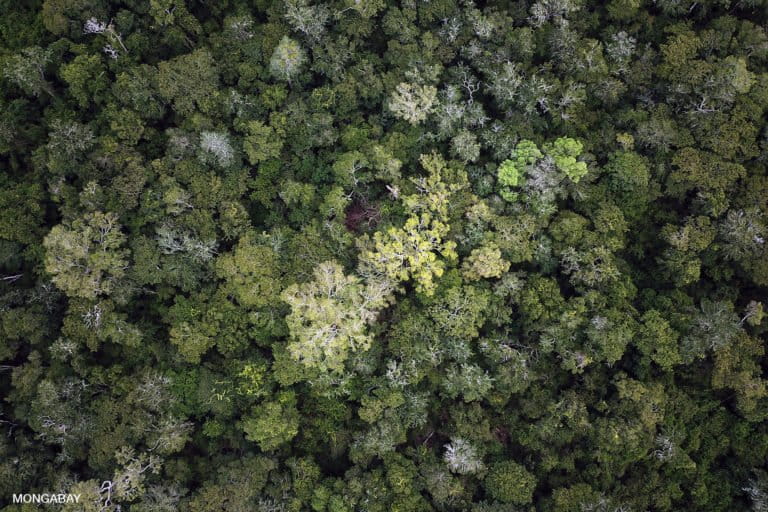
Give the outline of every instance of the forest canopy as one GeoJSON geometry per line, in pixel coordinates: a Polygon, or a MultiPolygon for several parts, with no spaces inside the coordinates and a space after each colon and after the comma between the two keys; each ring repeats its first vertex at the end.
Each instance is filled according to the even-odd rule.
{"type": "Polygon", "coordinates": [[[768,1],[760,0],[0,0],[0,511],[27,512],[38,507],[13,501],[16,494],[73,494],[78,500],[49,506],[66,512],[537,512],[768,511],[768,187],[768,1]]]}

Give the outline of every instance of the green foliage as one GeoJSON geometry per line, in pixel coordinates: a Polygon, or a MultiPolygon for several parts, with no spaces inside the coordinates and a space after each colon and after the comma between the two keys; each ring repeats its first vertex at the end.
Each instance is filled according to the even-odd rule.
{"type": "Polygon", "coordinates": [[[88,107],[91,102],[100,102],[102,94],[109,86],[109,81],[104,68],[99,57],[94,55],[79,55],[70,63],[62,66],[60,73],[65,82],[68,84],[68,91],[77,101],[79,106],[84,109],[88,107]]]}
{"type": "Polygon", "coordinates": [[[437,257],[441,256],[449,261],[456,258],[453,242],[443,240],[449,230],[449,226],[433,218],[430,213],[423,213],[418,217],[410,217],[401,228],[390,227],[384,232],[376,232],[374,238],[374,250],[364,253],[364,261],[373,268],[375,272],[381,273],[389,279],[401,281],[414,280],[419,291],[429,295],[433,294],[435,287],[434,278],[442,276],[445,270],[445,263],[437,257]]]}
{"type": "Polygon", "coordinates": [[[503,187],[500,191],[500,193],[504,199],[511,202],[515,201],[517,197],[515,193],[510,190],[509,187],[518,187],[524,174],[524,170],[517,166],[515,161],[510,160],[506,160],[499,165],[498,174],[498,178],[499,184],[503,187]]]}
{"type": "Polygon", "coordinates": [[[489,496],[504,503],[510,503],[524,505],[530,503],[532,500],[533,491],[536,485],[536,478],[521,465],[513,461],[509,460],[492,464],[488,473],[483,482],[484,487],[489,496]]]}
{"type": "Polygon", "coordinates": [[[343,268],[334,261],[320,263],[313,273],[313,281],[289,286],[282,294],[282,299],[291,306],[291,312],[286,318],[292,340],[288,347],[293,358],[311,368],[316,368],[322,371],[341,371],[350,352],[369,350],[373,339],[367,331],[367,326],[375,321],[379,309],[386,305],[390,291],[389,284],[381,282],[362,283],[358,277],[344,274],[343,268]]]}
{"type": "Polygon", "coordinates": [[[678,335],[664,318],[659,311],[654,310],[650,310],[645,313],[641,319],[643,323],[641,331],[641,336],[637,339],[636,344],[642,353],[663,369],[668,371],[681,362],[681,359],[678,348],[678,335]]]}
{"type": "Polygon", "coordinates": [[[543,150],[545,154],[552,157],[558,169],[564,173],[570,180],[576,183],[587,173],[587,166],[585,162],[575,160],[582,154],[583,144],[575,139],[564,137],[555,140],[553,144],[544,146],[543,150]]]}
{"type": "Polygon", "coordinates": [[[297,41],[284,35],[275,49],[269,61],[269,69],[273,76],[279,79],[284,80],[290,83],[300,72],[306,60],[305,52],[297,41]]]}
{"type": "Polygon", "coordinates": [[[742,165],[722,160],[715,155],[692,148],[683,148],[674,155],[672,162],[676,168],[669,176],[667,182],[670,193],[678,195],[683,194],[691,190],[697,190],[699,196],[707,205],[709,210],[716,215],[724,211],[728,205],[727,192],[736,180],[744,176],[745,171],[742,165]]]}
{"type": "Polygon", "coordinates": [[[435,289],[434,278],[442,276],[445,271],[446,263],[456,259],[455,242],[445,239],[451,228],[444,220],[447,216],[450,195],[461,187],[454,184],[448,185],[442,181],[441,173],[444,168],[444,161],[438,156],[421,155],[422,164],[429,172],[428,176],[414,180],[419,192],[403,198],[403,202],[415,213],[409,217],[401,228],[392,226],[383,231],[378,231],[374,234],[373,249],[363,253],[362,258],[363,271],[374,275],[381,274],[392,281],[402,281],[415,280],[417,291],[431,296],[435,289]],[[446,260],[441,260],[437,256],[441,256],[446,260]]]}
{"type": "Polygon", "coordinates": [[[243,149],[247,156],[250,163],[255,165],[270,159],[277,158],[283,145],[283,141],[278,137],[273,128],[259,121],[250,121],[247,125],[247,134],[244,139],[243,144],[243,149]]]}
{"type": "Polygon", "coordinates": [[[126,271],[128,251],[123,248],[126,239],[116,216],[110,213],[94,212],[70,222],[53,227],[42,243],[45,250],[45,269],[52,277],[53,282],[69,296],[93,299],[100,295],[108,295],[126,271]]]}
{"type": "Polygon", "coordinates": [[[468,257],[464,259],[463,264],[464,277],[470,280],[477,280],[483,278],[498,278],[509,269],[510,263],[502,258],[501,252],[498,246],[494,244],[489,244],[473,250],[468,257]]]}
{"type": "Polygon", "coordinates": [[[232,252],[221,254],[216,261],[216,274],[225,281],[223,288],[226,293],[233,295],[242,306],[255,308],[273,305],[278,298],[280,289],[278,257],[272,248],[259,245],[255,243],[252,236],[246,234],[239,242],[232,252]]]}
{"type": "Polygon", "coordinates": [[[214,59],[210,52],[204,48],[185,55],[180,56],[170,60],[161,62],[158,66],[157,83],[158,90],[163,99],[172,103],[175,110],[181,115],[190,115],[198,108],[205,112],[213,108],[211,103],[219,81],[214,59]]]}
{"type": "Polygon", "coordinates": [[[0,0],[0,508],[29,510],[34,504],[10,504],[13,492],[80,493],[79,503],[59,506],[69,512],[352,511],[531,512],[764,510],[768,501],[768,396],[765,305],[768,282],[768,34],[764,1],[533,0],[525,2],[335,0],[33,0],[0,0]]]}
{"type": "Polygon", "coordinates": [[[499,166],[497,173],[499,192],[502,198],[510,202],[516,202],[519,196],[519,192],[514,190],[524,186],[527,174],[534,182],[540,180],[539,175],[545,171],[546,162],[543,158],[551,159],[556,169],[576,184],[587,172],[586,162],[576,160],[581,155],[583,147],[582,143],[574,139],[562,136],[551,143],[544,144],[541,151],[533,141],[525,139],[520,141],[512,152],[511,158],[503,161],[499,166]]]}
{"type": "Polygon", "coordinates": [[[271,451],[290,441],[299,433],[299,415],[296,409],[296,398],[294,392],[286,391],[277,394],[274,399],[260,404],[241,420],[241,427],[249,441],[256,442],[263,451],[271,451]]]}
{"type": "Polygon", "coordinates": [[[460,367],[450,369],[447,373],[443,385],[447,395],[453,400],[460,395],[466,403],[481,400],[487,396],[493,386],[493,379],[481,368],[475,365],[464,364],[460,367]]]}
{"type": "Polygon", "coordinates": [[[460,338],[473,338],[478,336],[478,328],[483,324],[485,311],[489,302],[489,294],[486,290],[472,286],[465,286],[461,287],[452,287],[436,296],[427,310],[430,316],[434,319],[436,326],[449,336],[460,338]]]}
{"type": "Polygon", "coordinates": [[[509,188],[520,186],[525,175],[526,167],[531,165],[544,156],[533,141],[527,140],[522,140],[516,146],[511,159],[508,159],[501,163],[498,170],[498,182],[501,187],[500,193],[504,199],[511,202],[517,200],[517,194],[509,188]]]}
{"type": "Polygon", "coordinates": [[[435,107],[437,95],[437,90],[434,86],[405,83],[400,83],[391,94],[388,105],[389,108],[395,116],[405,120],[414,125],[417,125],[425,120],[435,107]]]}
{"type": "Polygon", "coordinates": [[[43,92],[53,95],[53,90],[50,84],[45,77],[45,71],[52,58],[52,51],[49,49],[44,49],[38,46],[34,46],[22,50],[19,54],[11,56],[4,63],[3,76],[12,82],[27,93],[37,97],[43,92]]]}
{"type": "Polygon", "coordinates": [[[14,215],[0,215],[0,238],[21,243],[31,243],[38,238],[43,220],[44,209],[42,204],[43,192],[38,184],[30,183],[6,183],[0,192],[0,211],[7,212],[14,210],[14,215]]]}

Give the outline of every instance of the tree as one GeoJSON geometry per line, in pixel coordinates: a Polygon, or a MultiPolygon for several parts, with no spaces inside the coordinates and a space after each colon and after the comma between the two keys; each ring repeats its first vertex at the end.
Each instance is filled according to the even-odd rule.
{"type": "Polygon", "coordinates": [[[41,226],[43,219],[43,193],[38,183],[11,183],[5,182],[0,190],[0,210],[6,212],[13,212],[13,215],[0,216],[0,238],[27,244],[31,243],[40,236],[41,226]]]}
{"type": "Polygon", "coordinates": [[[358,151],[350,151],[340,155],[333,165],[333,171],[336,176],[338,182],[346,188],[356,188],[362,183],[371,181],[370,172],[360,172],[369,167],[369,163],[364,155],[358,151]]]}
{"type": "Polygon", "coordinates": [[[191,259],[200,262],[207,262],[214,258],[216,251],[217,241],[209,239],[201,239],[197,234],[190,230],[181,227],[177,227],[170,223],[164,223],[156,228],[156,241],[162,253],[168,255],[180,253],[188,255],[191,259]]]}
{"type": "Polygon", "coordinates": [[[607,174],[609,189],[616,199],[617,204],[628,217],[635,218],[646,211],[647,205],[653,198],[650,191],[650,173],[645,159],[633,151],[619,151],[612,154],[609,163],[604,167],[607,174]]]}
{"type": "Polygon", "coordinates": [[[201,133],[200,140],[200,148],[203,152],[203,160],[211,160],[217,165],[221,167],[228,167],[234,162],[234,151],[229,140],[229,136],[225,133],[205,131],[201,133]]]}
{"type": "Polygon", "coordinates": [[[752,510],[755,512],[763,512],[768,511],[768,476],[765,471],[755,471],[756,475],[755,478],[750,479],[747,484],[742,489],[749,497],[752,503],[752,510]]]}
{"type": "Polygon", "coordinates": [[[491,465],[488,474],[483,481],[483,485],[489,495],[493,498],[505,503],[510,503],[524,505],[532,502],[533,492],[536,486],[536,478],[521,465],[511,460],[507,460],[491,465]]]}
{"type": "Polygon", "coordinates": [[[273,76],[290,84],[293,79],[297,77],[306,61],[306,54],[298,42],[285,35],[280,41],[272,54],[269,63],[269,69],[273,76]]]}
{"type": "Polygon", "coordinates": [[[485,469],[485,466],[475,447],[469,442],[462,438],[457,437],[444,446],[445,450],[443,458],[450,470],[455,473],[462,474],[471,474],[479,472],[485,469]]]}
{"type": "Polygon", "coordinates": [[[537,158],[541,156],[541,154],[535,145],[529,146],[529,141],[523,141],[517,146],[514,160],[509,159],[502,162],[498,169],[498,182],[501,187],[500,193],[504,199],[511,202],[517,199],[516,193],[512,191],[512,187],[517,187],[520,185],[525,172],[524,170],[526,165],[530,165],[537,158]],[[526,150],[530,146],[530,152],[526,150]]]}
{"type": "Polygon", "coordinates": [[[191,14],[182,0],[150,0],[149,7],[149,13],[154,23],[161,27],[169,27],[165,29],[172,34],[179,29],[168,29],[175,25],[179,27],[185,32],[182,36],[186,45],[190,47],[194,46],[193,42],[187,37],[187,34],[199,34],[202,30],[200,24],[196,18],[191,14]]]}
{"type": "Polygon", "coordinates": [[[561,137],[550,143],[545,144],[540,150],[534,142],[526,139],[520,141],[512,152],[511,158],[502,162],[497,171],[499,190],[500,195],[507,201],[513,202],[518,199],[520,188],[534,194],[533,198],[526,199],[530,202],[536,199],[547,202],[551,201],[564,177],[577,184],[587,172],[587,167],[585,162],[577,160],[583,149],[582,143],[574,139],[566,137],[561,137]]]}
{"type": "Polygon", "coordinates": [[[188,362],[194,364],[199,363],[203,354],[209,350],[215,343],[216,326],[204,321],[200,319],[190,319],[174,324],[169,331],[169,339],[172,344],[176,346],[183,359],[188,362]]]}
{"type": "Polygon", "coordinates": [[[486,398],[493,387],[493,378],[484,370],[476,365],[466,363],[459,366],[450,368],[446,375],[443,382],[443,386],[448,396],[454,400],[460,394],[465,402],[469,402],[478,401],[486,398]]]}
{"type": "Polygon", "coordinates": [[[4,67],[3,75],[29,94],[35,96],[39,96],[42,91],[53,97],[55,92],[45,76],[45,68],[51,62],[52,56],[52,50],[36,46],[23,49],[20,54],[14,55],[8,59],[4,67]]]}
{"type": "Polygon", "coordinates": [[[423,213],[418,217],[410,217],[402,228],[389,227],[385,232],[376,232],[374,236],[374,249],[363,254],[363,261],[371,267],[374,273],[380,274],[389,279],[403,281],[414,280],[418,291],[431,295],[435,288],[434,278],[442,276],[445,270],[445,263],[438,259],[438,255],[449,261],[456,259],[455,242],[443,240],[449,232],[449,226],[435,219],[428,213],[423,213]]]}
{"type": "Polygon", "coordinates": [[[68,121],[60,119],[56,119],[51,122],[48,142],[46,146],[48,157],[46,164],[52,174],[63,175],[68,173],[75,173],[78,168],[83,165],[89,153],[95,144],[95,136],[90,126],[73,121],[68,121]]]}
{"type": "Polygon", "coordinates": [[[487,290],[474,286],[455,286],[442,290],[431,299],[432,304],[428,306],[427,311],[434,320],[437,328],[448,336],[460,339],[470,339],[478,336],[480,328],[485,320],[485,314],[489,301],[489,294],[487,290]]]}
{"type": "Polygon", "coordinates": [[[105,480],[100,483],[95,480],[82,481],[74,486],[73,493],[82,495],[84,508],[86,512],[109,511],[119,512],[122,505],[135,501],[147,491],[146,481],[150,474],[158,475],[162,464],[162,459],[146,453],[137,454],[133,448],[127,447],[121,447],[114,456],[121,466],[110,479],[105,480]]]}
{"type": "Polygon", "coordinates": [[[250,121],[247,125],[247,134],[244,139],[243,144],[243,148],[251,164],[255,165],[267,160],[279,157],[284,142],[271,126],[266,125],[260,121],[250,121]]]}
{"type": "Polygon", "coordinates": [[[108,42],[103,48],[103,52],[115,60],[120,55],[119,50],[129,53],[122,40],[122,36],[115,29],[112,23],[105,23],[100,21],[94,17],[90,17],[85,23],[83,30],[84,34],[105,34],[108,42]],[[114,47],[119,45],[119,49],[114,47]]]}
{"type": "Polygon", "coordinates": [[[725,301],[713,301],[709,299],[702,299],[699,310],[693,314],[689,332],[682,340],[682,354],[685,361],[692,361],[696,359],[705,357],[708,350],[716,350],[729,344],[740,331],[739,319],[733,310],[733,305],[725,301]]]}
{"type": "Polygon", "coordinates": [[[192,52],[158,64],[157,87],[160,94],[166,101],[171,102],[177,113],[183,116],[191,115],[197,108],[205,112],[212,108],[211,101],[214,96],[219,84],[219,77],[214,58],[207,49],[199,49],[192,52]]]}
{"type": "Polygon", "coordinates": [[[729,210],[719,224],[718,229],[719,236],[723,243],[720,249],[726,258],[747,262],[754,258],[759,258],[761,253],[765,252],[766,241],[768,237],[768,226],[765,215],[755,208],[751,208],[747,210],[729,210]]]}
{"type": "Polygon", "coordinates": [[[310,40],[315,42],[319,41],[324,34],[326,30],[325,26],[328,22],[331,15],[330,9],[325,5],[321,4],[315,5],[308,5],[308,0],[289,0],[285,5],[286,11],[284,16],[294,30],[303,34],[310,40]]]}
{"type": "Polygon", "coordinates": [[[42,22],[45,28],[56,36],[65,36],[75,25],[75,30],[80,30],[79,22],[73,20],[81,20],[95,12],[101,15],[103,7],[92,0],[45,0],[42,5],[41,14],[42,22]]]}
{"type": "Polygon", "coordinates": [[[109,81],[104,68],[99,57],[94,55],[79,55],[70,63],[63,65],[60,71],[62,77],[68,85],[68,91],[77,101],[81,108],[87,108],[90,103],[100,103],[103,99],[103,92],[107,90],[109,86],[109,81]]]}
{"type": "Polygon", "coordinates": [[[635,339],[635,343],[643,354],[657,364],[664,370],[669,371],[677,364],[681,363],[681,358],[678,347],[678,334],[664,318],[660,312],[656,310],[648,310],[641,318],[643,324],[641,328],[640,335],[635,339]]]}
{"type": "Polygon", "coordinates": [[[476,136],[467,130],[463,130],[451,140],[451,152],[460,159],[465,162],[474,162],[479,158],[481,146],[477,140],[476,136]]]}
{"type": "Polygon", "coordinates": [[[68,295],[90,299],[110,293],[118,280],[123,276],[128,266],[127,258],[129,251],[123,247],[127,237],[122,233],[116,214],[110,213],[94,212],[69,222],[55,226],[45,238],[43,242],[46,251],[45,258],[45,270],[52,275],[52,281],[68,295]]]}
{"type": "Polygon", "coordinates": [[[583,144],[575,139],[565,137],[556,139],[553,144],[545,144],[543,150],[546,155],[552,157],[558,169],[562,172],[572,181],[576,184],[587,172],[587,166],[585,162],[575,160],[581,155],[583,148],[583,144]]]}
{"type": "Polygon", "coordinates": [[[490,243],[473,250],[467,258],[465,258],[462,264],[462,268],[465,278],[472,280],[478,280],[484,278],[499,278],[504,273],[509,270],[510,262],[506,261],[501,255],[501,251],[495,243],[490,243]]]}
{"type": "Polygon", "coordinates": [[[291,338],[288,348],[293,358],[309,367],[325,371],[340,372],[351,351],[368,351],[373,340],[366,327],[374,322],[380,309],[386,306],[392,286],[385,281],[374,281],[364,284],[358,276],[345,275],[342,267],[336,261],[327,261],[320,264],[313,273],[314,280],[306,283],[290,285],[282,294],[282,299],[291,306],[291,312],[286,318],[291,338]]]}
{"type": "Polygon", "coordinates": [[[607,286],[616,281],[620,276],[617,261],[611,250],[605,246],[595,246],[581,251],[571,247],[563,251],[561,258],[561,265],[564,273],[570,276],[571,283],[577,286],[585,286],[590,287],[607,286]]]}
{"type": "Polygon", "coordinates": [[[249,307],[255,307],[274,306],[278,298],[281,286],[279,278],[279,261],[273,249],[265,246],[256,244],[251,235],[245,235],[240,240],[232,252],[221,254],[216,261],[216,274],[225,281],[223,288],[226,293],[233,295],[242,306],[249,307]]]}
{"type": "Polygon", "coordinates": [[[388,107],[396,116],[407,121],[413,125],[417,125],[426,119],[436,106],[437,100],[437,90],[434,86],[428,85],[411,84],[403,82],[397,85],[396,89],[392,93],[389,98],[388,107]]]}
{"type": "Polygon", "coordinates": [[[345,0],[344,3],[347,9],[353,9],[358,12],[360,16],[366,19],[374,17],[379,11],[385,7],[385,2],[382,0],[345,0]]]}
{"type": "Polygon", "coordinates": [[[668,176],[667,185],[669,193],[679,197],[691,190],[696,190],[698,196],[705,201],[711,213],[717,215],[727,209],[729,203],[728,198],[728,192],[735,181],[744,176],[745,170],[741,164],[726,161],[709,152],[689,147],[679,150],[673,157],[672,162],[675,168],[668,176]]]}
{"type": "Polygon", "coordinates": [[[734,338],[730,344],[717,350],[714,355],[714,367],[712,375],[712,389],[719,389],[730,388],[736,392],[736,406],[740,414],[752,421],[764,421],[768,414],[761,406],[768,395],[768,382],[761,377],[761,370],[758,362],[760,357],[764,355],[765,351],[759,340],[751,337],[745,333],[741,333],[734,338]]]}
{"type": "Polygon", "coordinates": [[[265,451],[271,451],[292,440],[299,433],[299,415],[296,409],[296,397],[293,391],[283,391],[276,394],[275,399],[261,404],[241,420],[241,427],[246,434],[246,438],[259,444],[260,448],[265,451]]]}
{"type": "Polygon", "coordinates": [[[421,160],[422,164],[429,172],[428,176],[414,180],[418,193],[404,197],[403,202],[413,213],[401,228],[392,226],[384,231],[378,231],[374,234],[373,248],[364,252],[361,257],[361,271],[363,275],[382,275],[393,281],[407,281],[413,279],[419,292],[432,296],[435,288],[434,278],[442,276],[445,270],[445,261],[438,259],[440,255],[448,261],[456,260],[455,242],[445,239],[451,228],[445,221],[448,213],[448,203],[452,193],[463,187],[457,183],[447,184],[442,181],[442,173],[445,169],[445,161],[437,155],[422,155],[421,160]]]}
{"type": "Polygon", "coordinates": [[[159,119],[165,111],[165,106],[156,84],[158,71],[155,67],[143,64],[131,68],[118,74],[112,86],[112,93],[119,103],[129,108],[145,119],[159,119]]]}

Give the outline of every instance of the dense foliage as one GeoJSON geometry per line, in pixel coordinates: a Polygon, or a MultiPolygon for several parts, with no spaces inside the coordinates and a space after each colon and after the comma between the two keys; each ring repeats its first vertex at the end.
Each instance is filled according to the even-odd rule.
{"type": "Polygon", "coordinates": [[[69,512],[328,511],[612,512],[768,510],[768,320],[763,319],[768,287],[768,3],[764,0],[330,0],[0,0],[0,510],[38,510],[11,502],[12,493],[76,493],[81,502],[56,507],[69,512]]]}

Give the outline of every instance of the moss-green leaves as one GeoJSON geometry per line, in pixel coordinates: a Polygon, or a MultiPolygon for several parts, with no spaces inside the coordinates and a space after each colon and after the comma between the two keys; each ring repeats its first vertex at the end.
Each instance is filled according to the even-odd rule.
{"type": "Polygon", "coordinates": [[[571,138],[563,137],[557,139],[552,143],[544,144],[541,151],[533,141],[527,140],[521,140],[512,152],[511,157],[500,164],[497,173],[499,193],[506,201],[513,202],[518,199],[520,188],[524,186],[526,174],[534,178],[547,171],[547,166],[553,166],[561,173],[576,184],[587,172],[587,163],[577,160],[583,149],[583,143],[571,138]]]}

